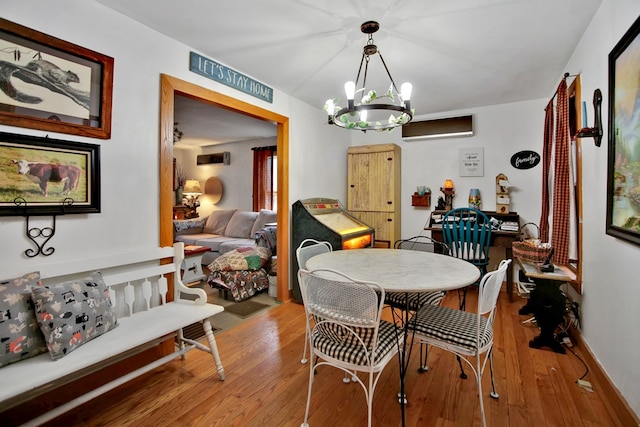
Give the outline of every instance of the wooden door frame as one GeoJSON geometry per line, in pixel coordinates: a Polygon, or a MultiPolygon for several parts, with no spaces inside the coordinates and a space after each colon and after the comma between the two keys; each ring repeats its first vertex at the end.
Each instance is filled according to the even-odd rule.
{"type": "Polygon", "coordinates": [[[277,210],[277,268],[278,274],[277,299],[282,302],[292,299],[288,283],[289,235],[289,220],[288,209],[289,203],[288,184],[289,118],[200,86],[161,73],[160,108],[160,158],[159,171],[160,214],[159,218],[160,234],[160,246],[169,246],[173,244],[173,145],[174,101],[174,96],[178,94],[222,108],[259,119],[272,122],[277,126],[277,142],[278,164],[277,177],[278,187],[277,210]]]}

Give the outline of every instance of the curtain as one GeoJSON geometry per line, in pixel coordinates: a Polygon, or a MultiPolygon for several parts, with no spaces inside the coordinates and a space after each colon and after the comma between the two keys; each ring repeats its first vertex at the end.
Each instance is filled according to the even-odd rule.
{"type": "Polygon", "coordinates": [[[274,160],[277,155],[276,146],[270,146],[266,147],[258,147],[252,148],[253,152],[253,210],[257,212],[261,209],[268,209],[273,210],[276,204],[274,187],[275,181],[275,177],[274,160]]]}
{"type": "Polygon", "coordinates": [[[545,114],[543,150],[543,165],[542,188],[542,205],[539,231],[540,233],[539,237],[542,242],[549,242],[549,226],[548,219],[550,210],[549,207],[550,200],[549,191],[549,177],[551,160],[553,143],[553,131],[554,127],[553,108],[553,98],[547,106],[545,110],[545,114]]]}
{"type": "Polygon", "coordinates": [[[551,243],[555,251],[553,260],[555,264],[568,265],[569,257],[570,227],[571,214],[570,157],[570,147],[567,86],[565,78],[559,84],[556,94],[556,123],[554,136],[553,113],[553,98],[546,109],[543,160],[543,178],[542,210],[540,224],[540,237],[542,241],[549,241],[549,210],[552,214],[551,235],[551,243]],[[553,192],[549,195],[551,164],[553,163],[553,192]],[[553,162],[551,162],[551,154],[553,146],[553,162]]]}
{"type": "Polygon", "coordinates": [[[569,176],[570,172],[569,159],[570,148],[568,114],[567,80],[563,79],[558,87],[556,113],[556,131],[554,155],[555,160],[554,171],[552,235],[552,244],[555,250],[554,262],[564,265],[568,265],[570,214],[570,191],[569,176]]]}

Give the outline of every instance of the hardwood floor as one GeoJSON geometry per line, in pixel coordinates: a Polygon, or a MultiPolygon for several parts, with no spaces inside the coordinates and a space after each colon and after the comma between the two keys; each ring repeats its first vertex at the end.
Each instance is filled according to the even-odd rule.
{"type": "MultiPolygon", "coordinates": [[[[210,356],[201,352],[190,352],[185,361],[177,360],[153,371],[57,419],[48,425],[117,426],[299,426],[303,420],[308,386],[308,365],[300,364],[304,335],[304,309],[298,303],[284,303],[231,329],[215,334],[226,375],[224,383],[219,380],[210,356]]],[[[585,365],[573,354],[560,355],[545,349],[536,350],[528,348],[528,341],[538,333],[534,327],[521,325],[526,316],[517,315],[523,300],[510,303],[504,291],[500,297],[496,325],[494,362],[499,400],[485,398],[488,426],[623,426],[596,379],[587,374],[585,379],[592,382],[594,393],[576,386],[576,380],[585,373],[585,365]]],[[[473,375],[467,368],[469,379],[459,379],[459,369],[454,355],[430,348],[428,373],[418,373],[418,344],[414,348],[407,380],[408,404],[406,410],[406,426],[480,426],[480,413],[473,375]]],[[[316,377],[311,406],[310,426],[366,426],[366,405],[363,391],[357,384],[343,384],[340,371],[322,367],[316,377]]],[[[374,397],[374,426],[400,426],[400,407],[397,401],[398,383],[397,364],[392,362],[382,375],[374,397]]],[[[457,294],[451,292],[443,303],[454,307],[457,303],[457,294]]],[[[470,291],[467,306],[474,307],[476,294],[470,291]]],[[[490,390],[489,372],[485,372],[484,391],[490,390]]]]}

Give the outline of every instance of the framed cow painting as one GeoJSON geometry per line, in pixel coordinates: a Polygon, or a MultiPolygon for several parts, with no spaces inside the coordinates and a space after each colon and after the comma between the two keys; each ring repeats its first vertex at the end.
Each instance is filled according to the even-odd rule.
{"type": "Polygon", "coordinates": [[[96,213],[100,213],[100,146],[97,145],[0,132],[0,216],[50,215],[96,213]]]}
{"type": "Polygon", "coordinates": [[[108,56],[0,18],[0,124],[105,139],[110,139],[114,59],[108,56]]]}

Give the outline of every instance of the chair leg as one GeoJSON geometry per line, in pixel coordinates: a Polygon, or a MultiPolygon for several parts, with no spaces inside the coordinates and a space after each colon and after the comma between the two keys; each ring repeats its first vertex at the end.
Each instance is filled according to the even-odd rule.
{"type": "Polygon", "coordinates": [[[428,347],[426,343],[422,342],[420,344],[420,363],[419,372],[423,373],[424,372],[428,371],[427,359],[428,357],[428,347]],[[424,357],[423,354],[423,348],[424,350],[424,357]]]}
{"type": "Polygon", "coordinates": [[[468,287],[464,287],[463,289],[459,289],[458,291],[459,301],[459,308],[464,311],[466,306],[466,299],[468,287]]]}
{"type": "Polygon", "coordinates": [[[308,395],[306,405],[304,421],[301,425],[301,427],[309,427],[308,420],[312,390],[315,372],[315,363],[311,364],[310,365],[309,382],[308,395]]]}
{"type": "Polygon", "coordinates": [[[307,329],[305,332],[305,341],[302,359],[301,360],[301,364],[306,364],[308,361],[307,356],[306,358],[307,352],[307,347],[309,338],[308,331],[307,329]]]}
{"type": "Polygon", "coordinates": [[[459,364],[461,372],[460,377],[462,379],[467,379],[468,377],[464,370],[461,358],[459,355],[456,355],[457,360],[459,364]]]}
{"type": "Polygon", "coordinates": [[[481,358],[478,353],[476,356],[476,370],[475,374],[478,392],[480,409],[481,410],[482,424],[483,427],[486,427],[486,421],[484,405],[483,400],[482,386],[481,381],[482,376],[481,365],[481,358]]]}
{"type": "Polygon", "coordinates": [[[490,397],[494,399],[498,399],[499,395],[496,391],[495,386],[494,375],[493,364],[492,349],[491,349],[488,356],[489,358],[489,363],[490,373],[492,388],[492,392],[490,393],[490,397]]]}

